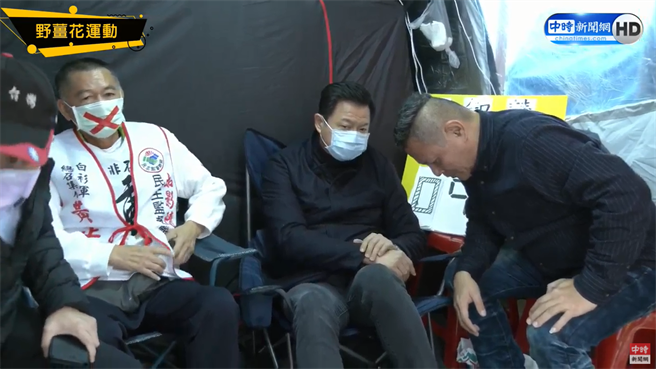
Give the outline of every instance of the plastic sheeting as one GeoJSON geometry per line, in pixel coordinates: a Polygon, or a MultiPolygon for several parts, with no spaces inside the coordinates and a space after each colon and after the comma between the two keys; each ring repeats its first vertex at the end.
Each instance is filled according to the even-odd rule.
{"type": "Polygon", "coordinates": [[[630,167],[646,181],[652,192],[652,201],[656,202],[656,100],[653,100],[619,107],[608,111],[597,113],[590,113],[571,117],[566,120],[575,128],[590,131],[597,134],[603,143],[610,152],[619,156],[628,163],[630,167]]]}
{"type": "MultiPolygon", "coordinates": [[[[412,34],[413,46],[419,60],[428,92],[433,93],[465,94],[472,95],[489,95],[500,91],[496,68],[481,9],[478,0],[448,0],[443,2],[447,15],[453,41],[450,47],[456,54],[459,61],[459,68],[452,67],[447,52],[433,49],[429,41],[420,30],[414,30],[412,34]]],[[[430,3],[422,0],[404,1],[410,21],[415,21],[422,15],[430,3]]]]}
{"type": "Polygon", "coordinates": [[[505,65],[505,76],[504,93],[508,95],[568,95],[568,115],[605,111],[621,105],[656,99],[656,24],[654,24],[656,8],[654,1],[628,0],[620,2],[603,2],[593,6],[590,2],[579,0],[564,2],[523,2],[501,0],[483,2],[483,8],[490,32],[494,37],[493,43],[499,43],[497,59],[505,65]],[[568,12],[602,12],[633,13],[640,17],[645,28],[642,38],[636,44],[609,46],[556,45],[546,40],[543,31],[543,23],[551,14],[568,12]]]}

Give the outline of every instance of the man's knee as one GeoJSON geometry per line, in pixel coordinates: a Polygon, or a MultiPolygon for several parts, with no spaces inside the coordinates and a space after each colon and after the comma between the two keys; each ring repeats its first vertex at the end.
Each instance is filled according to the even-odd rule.
{"type": "Polygon", "coordinates": [[[206,286],[201,293],[197,295],[201,300],[200,307],[204,319],[210,319],[214,321],[219,321],[224,322],[221,324],[228,324],[238,326],[240,318],[240,311],[239,307],[231,293],[227,289],[220,287],[216,287],[206,286]]]}
{"type": "Polygon", "coordinates": [[[383,265],[379,264],[371,264],[360,269],[355,276],[352,283],[352,288],[359,289],[376,293],[386,293],[391,290],[390,285],[395,283],[398,284],[402,284],[402,282],[390,269],[383,265]]]}
{"type": "Polygon", "coordinates": [[[97,325],[98,337],[100,341],[105,343],[110,346],[121,349],[125,348],[124,337],[124,330],[118,322],[111,319],[107,317],[96,317],[97,325]]]}
{"type": "Polygon", "coordinates": [[[329,321],[331,325],[338,324],[340,316],[345,313],[346,309],[345,305],[334,292],[327,287],[320,284],[310,283],[303,283],[291,289],[289,293],[293,311],[292,313],[295,323],[307,319],[315,320],[320,319],[329,321]]]}
{"type": "Polygon", "coordinates": [[[548,327],[544,326],[537,328],[530,325],[527,328],[526,335],[531,351],[538,350],[542,350],[547,348],[553,342],[557,340],[556,336],[550,333],[548,327]]]}

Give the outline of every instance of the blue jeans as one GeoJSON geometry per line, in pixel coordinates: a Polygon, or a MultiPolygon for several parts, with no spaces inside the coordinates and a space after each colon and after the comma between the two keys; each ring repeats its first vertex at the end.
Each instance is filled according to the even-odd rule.
{"type": "MultiPolygon", "coordinates": [[[[556,316],[539,328],[527,327],[527,336],[530,347],[530,355],[537,363],[539,368],[594,368],[588,353],[592,348],[630,322],[647,315],[654,310],[656,303],[656,274],[654,270],[646,267],[638,267],[628,271],[622,288],[606,302],[587,314],[570,320],[560,332],[553,334],[548,332],[561,315],[556,316]]],[[[481,317],[471,304],[469,314],[472,322],[480,328],[479,337],[470,336],[481,368],[524,368],[524,357],[516,342],[501,301],[510,298],[521,299],[540,298],[546,291],[546,285],[552,280],[545,280],[538,270],[517,251],[502,249],[494,263],[482,276],[479,285],[486,311],[486,317],[481,317]]],[[[447,269],[445,276],[447,283],[451,289],[457,261],[456,259],[447,269]]]]}

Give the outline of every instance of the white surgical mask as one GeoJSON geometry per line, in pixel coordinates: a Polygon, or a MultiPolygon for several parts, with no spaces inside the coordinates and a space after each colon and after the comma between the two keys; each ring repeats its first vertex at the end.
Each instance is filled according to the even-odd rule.
{"type": "Polygon", "coordinates": [[[39,169],[22,170],[14,169],[0,169],[0,237],[4,241],[13,244],[15,237],[16,228],[20,220],[21,212],[21,206],[25,200],[29,197],[38,179],[41,170],[39,169]]]}
{"type": "Polygon", "coordinates": [[[124,101],[122,97],[117,99],[100,101],[85,105],[73,107],[67,104],[73,111],[75,119],[75,123],[78,129],[96,138],[105,138],[109,137],[117,131],[121,124],[125,123],[125,119],[122,111],[124,101]]]}
{"type": "Polygon", "coordinates": [[[326,147],[327,152],[334,158],[339,161],[349,161],[354,159],[361,155],[366,150],[369,136],[369,133],[362,133],[355,131],[350,131],[336,130],[329,126],[326,120],[322,117],[325,124],[331,131],[331,145],[327,145],[322,137],[321,139],[326,147]]]}

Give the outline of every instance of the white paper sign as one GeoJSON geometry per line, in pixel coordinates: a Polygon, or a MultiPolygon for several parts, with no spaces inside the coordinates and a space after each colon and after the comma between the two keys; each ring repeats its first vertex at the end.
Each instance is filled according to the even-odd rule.
{"type": "Polygon", "coordinates": [[[518,98],[508,98],[507,101],[507,109],[519,109],[532,110],[536,110],[537,101],[536,99],[518,98]]]}
{"type": "Polygon", "coordinates": [[[493,101],[490,96],[477,96],[473,97],[466,97],[464,100],[464,106],[472,110],[477,111],[482,111],[486,112],[491,110],[492,105],[493,101]]]}
{"type": "Polygon", "coordinates": [[[466,192],[461,182],[457,179],[444,176],[436,177],[428,167],[420,166],[418,170],[410,196],[409,201],[422,229],[452,235],[464,236],[466,228],[467,219],[464,214],[464,205],[467,198],[466,192]]]}

